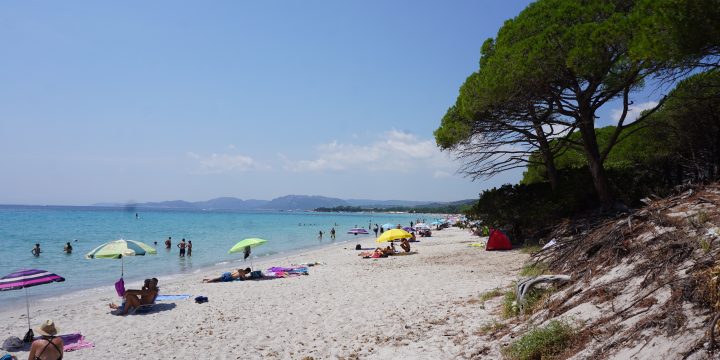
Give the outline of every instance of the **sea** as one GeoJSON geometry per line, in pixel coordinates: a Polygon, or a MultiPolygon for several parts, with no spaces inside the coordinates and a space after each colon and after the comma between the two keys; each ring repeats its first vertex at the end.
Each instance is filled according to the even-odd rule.
{"type": "MultiPolygon", "coordinates": [[[[113,294],[112,286],[122,275],[126,283],[138,285],[144,278],[153,277],[168,279],[212,269],[231,269],[238,266],[249,266],[253,260],[272,257],[281,257],[312,248],[370,238],[375,235],[353,235],[346,232],[354,227],[368,227],[387,223],[407,225],[412,221],[433,219],[433,215],[400,213],[328,213],[297,211],[277,211],[159,210],[89,207],[43,206],[20,206],[0,205],[0,277],[21,269],[41,269],[55,273],[65,278],[64,282],[40,285],[26,289],[28,297],[33,301],[51,301],[58,298],[80,296],[85,292],[102,291],[113,294]],[[126,257],[122,259],[86,259],[85,254],[103,243],[118,239],[138,240],[157,248],[157,255],[126,257]],[[242,253],[228,254],[228,250],[240,240],[254,237],[265,239],[266,243],[253,249],[250,259],[244,261],[242,253]],[[179,249],[175,246],[183,238],[193,243],[192,256],[179,257],[179,249]],[[40,244],[42,253],[37,258],[30,252],[36,243],[40,244]],[[62,249],[67,242],[71,243],[74,252],[67,254],[62,249]],[[163,244],[168,237],[172,237],[172,247],[166,250],[163,244]],[[334,227],[337,233],[335,241],[330,238],[330,230],[334,227]],[[319,239],[319,231],[323,231],[323,238],[319,239]]],[[[26,296],[25,290],[0,291],[0,308],[25,306],[26,296]]]]}

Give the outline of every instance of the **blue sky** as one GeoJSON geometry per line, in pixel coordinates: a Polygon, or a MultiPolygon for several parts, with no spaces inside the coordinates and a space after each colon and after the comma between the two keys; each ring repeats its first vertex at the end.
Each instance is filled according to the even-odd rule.
{"type": "MultiPolygon", "coordinates": [[[[62,2],[8,1],[0,4],[0,41],[3,45],[0,70],[0,203],[84,205],[99,202],[201,200],[222,196],[264,199],[290,194],[312,194],[345,198],[428,200],[449,201],[476,197],[484,189],[520,179],[521,171],[510,172],[487,181],[473,182],[455,173],[459,165],[436,148],[432,134],[465,78],[477,69],[481,42],[495,35],[503,21],[518,14],[529,1],[253,1],[188,2],[184,1],[74,1],[62,2]]],[[[606,122],[610,121],[612,109],[606,109],[606,122]]]]}

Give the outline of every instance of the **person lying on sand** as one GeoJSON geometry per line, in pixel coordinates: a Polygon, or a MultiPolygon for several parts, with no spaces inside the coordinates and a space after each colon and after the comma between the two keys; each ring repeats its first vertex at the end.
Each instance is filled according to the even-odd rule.
{"type": "Polygon", "coordinates": [[[223,273],[220,277],[215,278],[203,279],[203,283],[223,282],[227,282],[237,280],[243,280],[249,277],[251,271],[250,267],[245,269],[238,269],[233,272],[227,272],[223,273]]]}
{"type": "Polygon", "coordinates": [[[135,309],[143,305],[152,304],[159,293],[159,288],[157,287],[158,281],[157,277],[145,281],[145,284],[141,290],[126,290],[124,297],[125,300],[123,304],[119,306],[113,303],[109,304],[110,308],[117,310],[121,310],[121,315],[127,315],[130,309],[135,309]]]}

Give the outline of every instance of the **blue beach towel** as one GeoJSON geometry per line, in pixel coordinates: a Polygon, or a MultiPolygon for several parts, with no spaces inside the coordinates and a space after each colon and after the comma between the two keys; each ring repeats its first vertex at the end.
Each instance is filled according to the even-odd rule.
{"type": "Polygon", "coordinates": [[[191,295],[184,294],[181,294],[177,295],[157,295],[156,300],[157,301],[167,301],[180,300],[184,300],[188,299],[193,296],[191,295]]]}

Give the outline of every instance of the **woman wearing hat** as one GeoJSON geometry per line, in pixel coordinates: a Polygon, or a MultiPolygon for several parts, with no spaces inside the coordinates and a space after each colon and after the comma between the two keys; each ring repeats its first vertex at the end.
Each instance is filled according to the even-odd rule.
{"type": "Polygon", "coordinates": [[[29,360],[58,360],[63,358],[63,350],[64,344],[61,338],[55,336],[57,333],[57,328],[52,320],[47,320],[38,327],[34,329],[36,333],[40,335],[40,339],[34,341],[31,346],[29,354],[29,360]]]}

